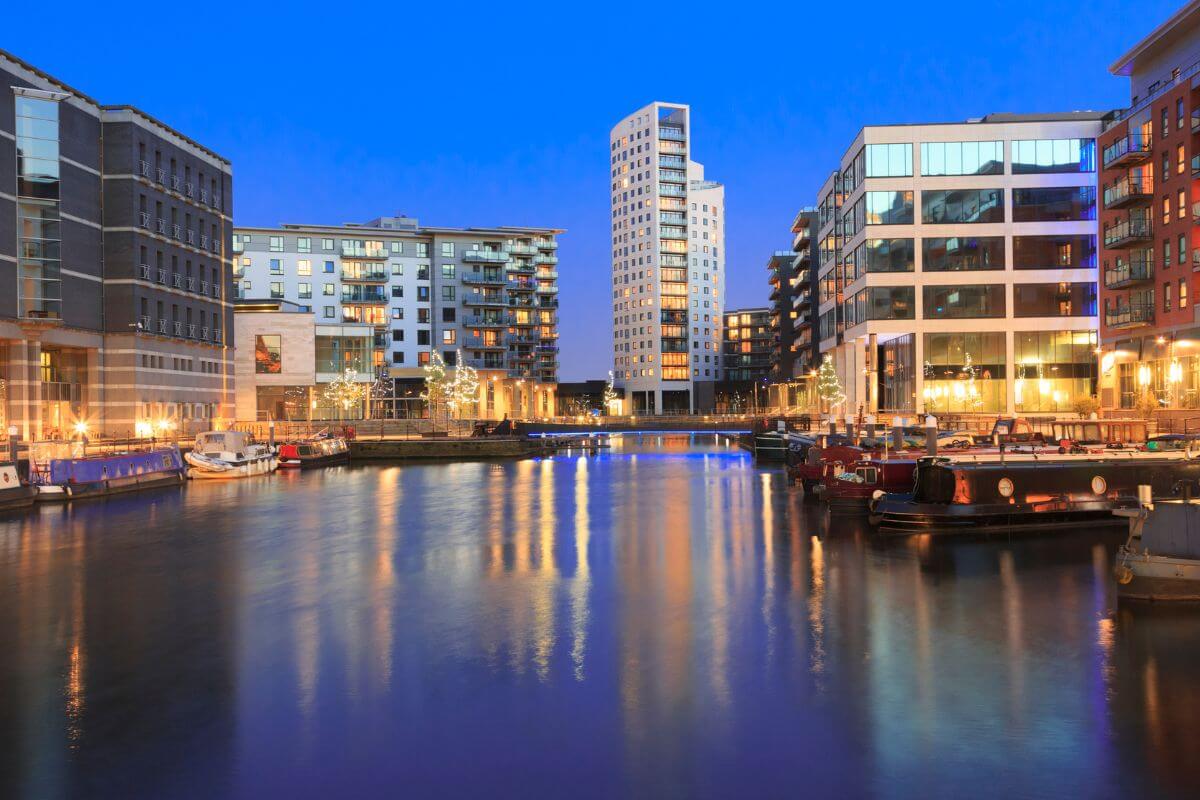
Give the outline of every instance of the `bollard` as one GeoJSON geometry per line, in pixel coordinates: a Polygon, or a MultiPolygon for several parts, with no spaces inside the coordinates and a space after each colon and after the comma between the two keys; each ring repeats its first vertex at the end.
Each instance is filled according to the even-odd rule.
{"type": "Polygon", "coordinates": [[[14,466],[17,465],[19,452],[19,428],[15,425],[8,427],[9,449],[10,460],[14,466]]]}
{"type": "Polygon", "coordinates": [[[833,436],[837,434],[837,427],[836,416],[830,415],[828,422],[829,435],[833,436]]]}
{"type": "Polygon", "coordinates": [[[868,438],[874,440],[877,434],[876,427],[876,417],[872,414],[866,414],[865,421],[866,429],[868,438]]]}
{"type": "Polygon", "coordinates": [[[904,445],[903,430],[904,422],[904,418],[895,415],[892,420],[892,440],[893,448],[897,450],[903,449],[904,445]]]}
{"type": "Polygon", "coordinates": [[[927,455],[932,456],[937,456],[937,421],[934,416],[930,415],[925,418],[926,445],[927,455]]]}
{"type": "Polygon", "coordinates": [[[847,436],[854,437],[854,416],[848,413],[844,418],[845,431],[847,436]]]}
{"type": "Polygon", "coordinates": [[[273,419],[268,420],[268,442],[269,448],[273,451],[275,447],[275,423],[273,419]]]}

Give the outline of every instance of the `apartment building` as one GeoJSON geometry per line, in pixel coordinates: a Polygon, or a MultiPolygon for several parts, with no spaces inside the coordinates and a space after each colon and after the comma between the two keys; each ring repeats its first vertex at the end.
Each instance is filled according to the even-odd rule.
{"type": "Polygon", "coordinates": [[[793,362],[794,317],[793,304],[793,294],[796,277],[795,267],[796,253],[789,250],[780,250],[772,253],[767,262],[768,282],[771,288],[769,295],[769,324],[771,339],[767,377],[773,383],[790,380],[793,362]]]}
{"type": "Polygon", "coordinates": [[[1195,305],[1200,249],[1194,230],[1200,219],[1200,2],[1190,2],[1130,49],[1109,68],[1112,73],[1130,78],[1130,105],[1107,118],[1099,138],[1103,207],[1101,213],[1102,304],[1099,402],[1105,409],[1130,409],[1155,405],[1162,409],[1200,408],[1200,328],[1195,305]]]}
{"type": "Polygon", "coordinates": [[[724,295],[724,186],[705,179],[704,167],[691,159],[691,127],[689,106],[655,102],[624,118],[610,133],[612,226],[613,332],[613,358],[615,385],[624,389],[626,413],[651,413],[712,410],[714,403],[714,384],[720,377],[720,326],[724,295]]]}
{"type": "Polygon", "coordinates": [[[1095,392],[1097,327],[1097,144],[1103,113],[1075,112],[1033,115],[995,114],[961,123],[863,127],[820,192],[818,207],[818,333],[820,353],[831,355],[844,385],[848,411],[1035,413],[1069,412],[1076,397],[1095,392]]]}
{"type": "MultiPolygon", "coordinates": [[[[317,388],[349,370],[355,380],[369,384],[382,374],[395,380],[399,394],[387,415],[406,416],[409,390],[424,379],[424,368],[435,351],[452,370],[460,357],[478,371],[485,393],[479,412],[485,416],[553,416],[558,369],[558,228],[442,228],[421,226],[416,218],[397,216],[338,226],[284,224],[275,228],[237,227],[232,238],[239,301],[280,301],[293,304],[314,320],[318,367],[312,376],[317,388]],[[373,331],[366,348],[359,344],[363,325],[373,331]]],[[[258,415],[278,408],[281,383],[264,379],[256,389],[258,415]]],[[[248,409],[245,393],[238,389],[242,414],[248,409]]]]}
{"type": "Polygon", "coordinates": [[[773,309],[761,307],[725,311],[722,329],[723,338],[722,349],[723,379],[730,383],[760,383],[769,378],[772,368],[772,356],[775,350],[773,328],[773,309]]]}
{"type": "Polygon", "coordinates": [[[14,427],[25,440],[77,435],[149,435],[158,430],[204,429],[233,412],[229,264],[232,169],[228,160],[134,107],[104,105],[7,52],[0,51],[0,71],[8,97],[0,100],[0,166],[0,237],[0,429],[14,427]]]}

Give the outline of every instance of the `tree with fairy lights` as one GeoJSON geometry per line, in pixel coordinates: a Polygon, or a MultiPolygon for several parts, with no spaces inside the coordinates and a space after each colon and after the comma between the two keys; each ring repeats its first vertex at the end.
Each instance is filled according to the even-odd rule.
{"type": "Polygon", "coordinates": [[[384,418],[383,410],[385,404],[394,397],[395,385],[394,379],[388,376],[382,370],[377,376],[374,382],[370,385],[369,396],[372,402],[372,415],[379,418],[384,418]]]}
{"type": "Polygon", "coordinates": [[[430,359],[424,367],[425,380],[425,391],[420,397],[427,405],[430,420],[437,419],[447,398],[449,386],[446,374],[446,366],[438,351],[434,350],[430,353],[430,359]]]}
{"type": "Polygon", "coordinates": [[[327,385],[323,394],[325,399],[339,411],[339,419],[343,413],[347,413],[360,404],[366,395],[366,386],[357,380],[357,374],[354,370],[347,368],[344,372],[327,385]]]}
{"type": "Polygon", "coordinates": [[[821,364],[817,377],[817,383],[816,387],[818,398],[827,405],[827,410],[832,413],[835,409],[847,400],[839,377],[830,356],[826,354],[821,364]]]}
{"type": "Polygon", "coordinates": [[[965,362],[962,373],[962,378],[965,383],[965,402],[968,408],[972,411],[977,411],[983,406],[983,400],[980,394],[976,381],[977,370],[973,363],[970,353],[965,353],[965,362]]]}
{"type": "Polygon", "coordinates": [[[613,405],[620,400],[614,388],[614,374],[611,369],[608,373],[608,380],[604,389],[602,397],[603,412],[606,416],[612,414],[613,405]]]}
{"type": "Polygon", "coordinates": [[[461,349],[457,353],[455,373],[448,392],[449,397],[448,404],[460,419],[468,415],[474,415],[478,407],[479,382],[476,370],[464,361],[461,349]]]}

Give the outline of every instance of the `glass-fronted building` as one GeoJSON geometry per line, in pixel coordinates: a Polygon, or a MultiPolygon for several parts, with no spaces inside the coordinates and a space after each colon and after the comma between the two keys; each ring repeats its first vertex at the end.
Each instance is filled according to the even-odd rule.
{"type": "Polygon", "coordinates": [[[1041,115],[992,115],[963,123],[873,126],[862,129],[819,194],[817,218],[817,333],[821,352],[831,356],[846,388],[847,412],[970,413],[1069,413],[1076,398],[1095,393],[1097,328],[1097,145],[1102,113],[1077,112],[1041,115]]]}

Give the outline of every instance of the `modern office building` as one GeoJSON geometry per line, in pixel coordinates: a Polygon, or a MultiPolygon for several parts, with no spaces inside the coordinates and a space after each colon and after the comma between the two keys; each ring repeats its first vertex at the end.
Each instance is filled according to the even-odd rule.
{"type": "MultiPolygon", "coordinates": [[[[317,397],[332,375],[350,370],[353,380],[368,383],[385,374],[399,386],[395,407],[384,414],[406,416],[407,390],[424,381],[424,368],[435,350],[452,370],[461,351],[464,362],[477,369],[486,394],[479,412],[485,416],[537,417],[554,415],[558,367],[558,228],[437,228],[422,226],[411,217],[382,217],[366,223],[331,226],[286,224],[275,228],[237,227],[233,239],[237,293],[241,301],[287,301],[315,319],[317,349],[317,361],[337,369],[314,371],[317,397]],[[345,338],[346,326],[368,326],[373,332],[366,348],[345,338]]],[[[275,412],[278,391],[266,383],[256,388],[258,416],[275,412]]]]}
{"type": "Polygon", "coordinates": [[[1102,205],[1100,403],[1106,409],[1158,408],[1176,409],[1200,407],[1200,323],[1197,319],[1195,270],[1200,269],[1200,243],[1194,229],[1200,221],[1200,2],[1189,2],[1109,67],[1112,73],[1130,78],[1130,106],[1110,115],[1100,136],[1102,205]]]}
{"type": "Polygon", "coordinates": [[[819,309],[818,332],[821,353],[831,355],[845,388],[847,411],[1035,413],[1069,412],[1076,397],[1095,392],[1097,225],[1096,143],[1103,113],[1077,112],[1027,115],[995,114],[961,123],[863,127],[820,192],[818,208],[819,309]]]}
{"type": "Polygon", "coordinates": [[[724,294],[724,187],[705,178],[703,165],[691,160],[691,127],[689,106],[655,102],[629,115],[613,128],[610,135],[612,220],[613,356],[615,384],[625,390],[625,412],[645,413],[711,410],[714,402],[714,384],[720,377],[720,325],[724,294]]]}
{"type": "Polygon", "coordinates": [[[0,240],[0,430],[13,426],[25,440],[75,435],[146,435],[162,429],[204,429],[233,412],[229,251],[232,177],[230,161],[131,106],[105,106],[10,54],[0,51],[0,74],[8,96],[0,101],[0,166],[0,240]]]}

